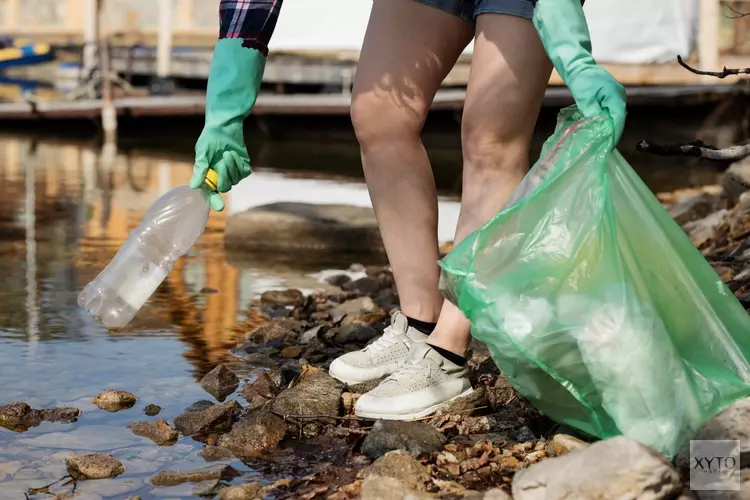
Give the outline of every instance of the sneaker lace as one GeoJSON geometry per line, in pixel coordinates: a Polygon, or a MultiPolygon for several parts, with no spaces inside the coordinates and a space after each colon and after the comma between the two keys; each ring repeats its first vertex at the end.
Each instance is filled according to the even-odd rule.
{"type": "Polygon", "coordinates": [[[399,333],[391,326],[389,326],[384,329],[383,335],[372,343],[361,350],[364,352],[370,352],[374,354],[382,351],[394,345],[398,342],[399,333]]]}
{"type": "Polygon", "coordinates": [[[397,382],[406,379],[411,379],[420,374],[427,368],[430,369],[420,362],[416,363],[405,361],[400,365],[398,370],[389,376],[384,382],[389,381],[397,382]]]}

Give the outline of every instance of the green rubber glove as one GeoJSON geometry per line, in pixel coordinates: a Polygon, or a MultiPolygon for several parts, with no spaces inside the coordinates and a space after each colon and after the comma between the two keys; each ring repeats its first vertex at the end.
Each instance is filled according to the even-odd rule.
{"type": "Polygon", "coordinates": [[[218,174],[217,191],[210,191],[209,202],[214,211],[222,211],[225,205],[220,193],[228,192],[232,187],[251,174],[250,159],[245,145],[243,133],[243,123],[254,107],[265,67],[266,57],[256,49],[242,47],[243,39],[219,39],[215,46],[208,79],[205,110],[205,122],[203,130],[195,145],[195,158],[194,173],[189,185],[196,190],[202,187],[209,169],[213,170],[218,174]]]}
{"type": "Polygon", "coordinates": [[[553,65],[571,92],[581,113],[586,117],[593,117],[605,112],[611,117],[614,129],[614,147],[619,141],[623,132],[626,116],[626,93],[624,88],[607,70],[596,64],[592,54],[590,36],[580,0],[538,0],[534,10],[533,21],[545,49],[553,65]]]}

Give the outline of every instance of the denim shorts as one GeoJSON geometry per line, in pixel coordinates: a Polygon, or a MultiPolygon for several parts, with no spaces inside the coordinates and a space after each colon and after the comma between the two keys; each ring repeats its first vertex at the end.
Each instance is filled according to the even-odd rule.
{"type": "Polygon", "coordinates": [[[484,13],[491,13],[512,15],[528,19],[532,19],[535,4],[537,0],[415,0],[421,3],[431,6],[446,12],[451,13],[473,24],[477,15],[484,13]]]}

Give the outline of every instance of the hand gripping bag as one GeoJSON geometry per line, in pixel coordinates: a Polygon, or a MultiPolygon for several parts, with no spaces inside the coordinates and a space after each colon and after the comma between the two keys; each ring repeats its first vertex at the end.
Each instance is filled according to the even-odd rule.
{"type": "Polygon", "coordinates": [[[516,389],[547,416],[601,439],[624,434],[672,458],[706,420],[750,392],[750,316],[670,215],[612,144],[612,124],[606,116],[584,119],[574,106],[561,111],[554,134],[545,142],[540,158],[497,215],[460,243],[441,261],[443,294],[463,311],[471,323],[473,336],[487,345],[496,363],[516,389]]]}

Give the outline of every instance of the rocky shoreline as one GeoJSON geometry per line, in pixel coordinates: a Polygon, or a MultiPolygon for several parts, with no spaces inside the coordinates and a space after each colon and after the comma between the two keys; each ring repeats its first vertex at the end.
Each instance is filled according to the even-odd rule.
{"type": "MultiPolygon", "coordinates": [[[[547,419],[519,395],[499,372],[483,344],[472,343],[469,365],[475,393],[448,405],[433,416],[412,422],[367,421],[353,417],[353,406],[358,397],[378,382],[346,386],[326,374],[329,363],[342,353],[361,348],[382,333],[399,301],[389,269],[369,266],[359,280],[341,274],[327,279],[339,291],[306,296],[297,290],[268,291],[250,306],[245,320],[234,327],[246,337],[232,352],[250,371],[239,375],[226,365],[217,366],[199,381],[207,395],[170,421],[160,418],[161,407],[151,404],[133,418],[128,430],[163,447],[188,439],[202,443],[206,466],[195,470],[162,470],[151,477],[150,484],[161,489],[191,483],[194,495],[223,500],[266,499],[419,499],[426,498],[503,500],[632,498],[636,499],[743,498],[740,492],[689,492],[688,465],[683,455],[673,465],[654,451],[623,436],[592,443],[547,419]],[[252,482],[227,463],[239,459],[255,471],[252,482]]],[[[713,187],[661,195],[660,199],[736,295],[750,309],[750,273],[745,263],[750,256],[750,194],[713,187]]],[[[740,439],[743,452],[750,447],[750,401],[742,400],[709,421],[697,434],[709,439],[740,439]]],[[[75,422],[81,411],[74,408],[36,409],[19,402],[0,407],[0,426],[19,432],[44,422],[75,422]]],[[[117,477],[127,471],[116,455],[89,454],[67,456],[66,463],[72,482],[117,477]]],[[[91,399],[104,412],[132,411],[138,397],[125,391],[107,390],[91,399]]],[[[77,498],[73,496],[48,496],[42,491],[32,493],[28,498],[77,498]]]]}

